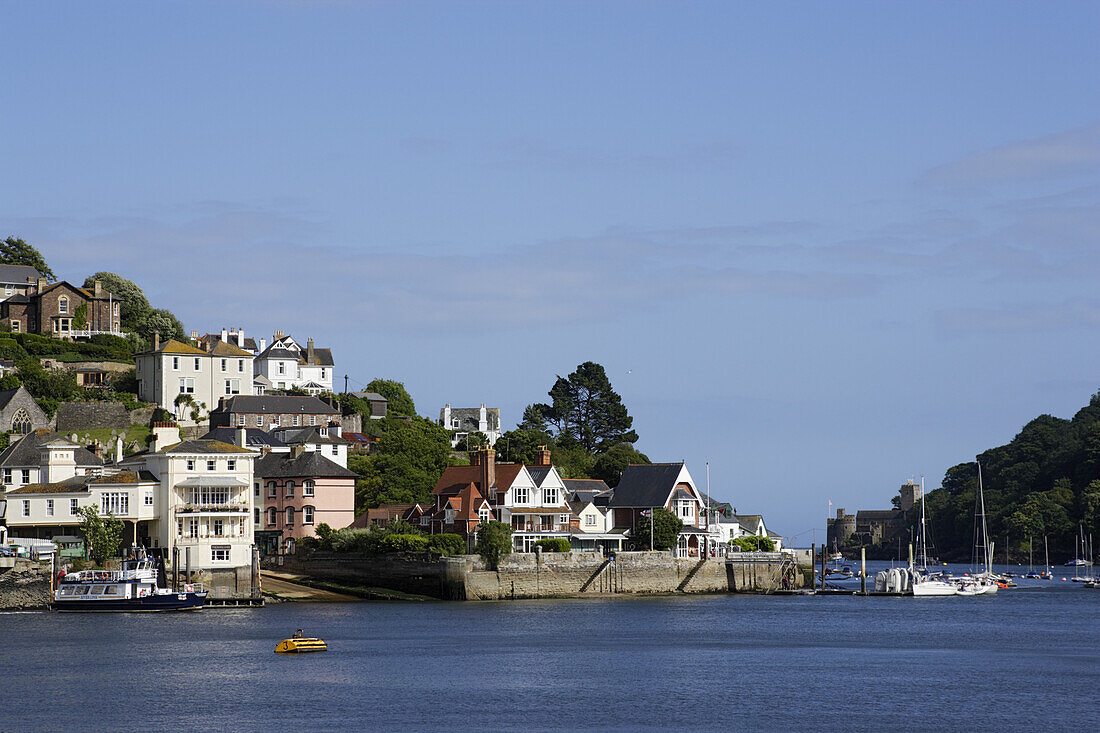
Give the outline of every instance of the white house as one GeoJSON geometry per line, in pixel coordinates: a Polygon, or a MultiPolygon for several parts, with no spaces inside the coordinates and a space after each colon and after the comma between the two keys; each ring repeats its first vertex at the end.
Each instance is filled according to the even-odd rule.
{"type": "Polygon", "coordinates": [[[439,424],[452,432],[451,444],[453,448],[471,433],[480,432],[486,435],[490,446],[493,446],[502,435],[499,408],[487,408],[483,402],[479,408],[452,408],[450,404],[446,404],[440,413],[439,424]]]}
{"type": "Polygon", "coordinates": [[[207,351],[173,340],[161,344],[157,338],[152,349],[135,355],[139,399],[154,403],[175,414],[179,421],[186,424],[192,422],[189,408],[177,404],[177,397],[183,395],[202,405],[204,414],[215,408],[223,397],[253,394],[253,355],[231,343],[219,340],[207,351]]]}
{"type": "Polygon", "coordinates": [[[291,337],[277,330],[273,336],[273,341],[255,357],[254,374],[265,378],[271,384],[267,389],[283,390],[298,388],[314,395],[333,391],[334,365],[331,349],[314,347],[313,338],[308,338],[304,348],[291,337]]]}
{"type": "Polygon", "coordinates": [[[615,531],[612,513],[609,506],[611,491],[603,481],[595,479],[564,479],[568,500],[574,516],[574,526],[571,538],[572,547],[577,550],[586,551],[602,550],[606,552],[621,550],[626,530],[615,531]]]}

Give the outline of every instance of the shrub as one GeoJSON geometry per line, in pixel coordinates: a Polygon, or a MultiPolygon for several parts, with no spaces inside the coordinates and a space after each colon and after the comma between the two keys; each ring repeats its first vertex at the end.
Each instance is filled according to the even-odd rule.
{"type": "Polygon", "coordinates": [[[450,533],[439,534],[428,536],[428,549],[432,552],[447,556],[461,555],[465,554],[467,547],[466,542],[461,535],[450,533]]]}
{"type": "Polygon", "coordinates": [[[296,553],[307,552],[312,552],[320,547],[320,541],[315,537],[306,537],[299,539],[296,545],[296,553]]]}
{"type": "Polygon", "coordinates": [[[423,535],[401,534],[390,534],[383,536],[380,543],[384,552],[424,552],[428,550],[429,544],[429,538],[423,535]]]}
{"type": "Polygon", "coordinates": [[[552,552],[563,553],[571,551],[571,546],[569,541],[564,538],[546,538],[536,542],[534,546],[542,548],[543,552],[552,552]]]}
{"type": "Polygon", "coordinates": [[[501,559],[512,551],[512,529],[509,525],[496,521],[490,521],[481,525],[477,533],[477,541],[474,550],[494,569],[498,566],[501,559]]]}

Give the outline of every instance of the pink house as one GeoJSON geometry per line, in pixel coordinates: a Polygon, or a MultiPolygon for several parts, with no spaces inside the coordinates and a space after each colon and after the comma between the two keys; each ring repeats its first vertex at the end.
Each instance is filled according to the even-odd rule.
{"type": "Polygon", "coordinates": [[[355,484],[356,474],[323,456],[318,451],[308,450],[299,445],[293,447],[289,453],[267,453],[255,462],[255,481],[261,485],[264,509],[259,526],[264,530],[281,532],[279,545],[281,551],[293,553],[297,539],[315,536],[315,527],[323,522],[334,528],[343,528],[354,521],[355,484]]]}

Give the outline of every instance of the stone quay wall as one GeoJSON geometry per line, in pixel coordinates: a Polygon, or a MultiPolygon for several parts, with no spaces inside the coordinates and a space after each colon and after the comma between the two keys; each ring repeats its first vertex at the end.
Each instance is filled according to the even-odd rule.
{"type": "Polygon", "coordinates": [[[3,562],[0,566],[0,610],[34,610],[47,609],[51,601],[51,589],[49,565],[20,559],[0,558],[3,562]]]}
{"type": "Polygon", "coordinates": [[[672,552],[621,552],[612,559],[597,552],[541,553],[514,553],[505,557],[494,571],[478,556],[445,557],[435,561],[429,556],[392,556],[370,557],[316,551],[309,555],[284,557],[281,565],[269,558],[264,566],[347,584],[391,589],[449,600],[492,600],[622,594],[695,594],[741,592],[765,592],[802,586],[802,577],[795,565],[777,553],[744,553],[737,558],[675,559],[672,552]]]}

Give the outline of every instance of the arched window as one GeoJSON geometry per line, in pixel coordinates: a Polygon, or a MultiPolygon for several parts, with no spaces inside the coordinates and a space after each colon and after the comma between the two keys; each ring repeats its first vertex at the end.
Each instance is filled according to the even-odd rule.
{"type": "Polygon", "coordinates": [[[32,423],[30,415],[25,408],[19,408],[13,416],[11,426],[12,431],[21,434],[28,434],[32,428],[32,423]]]}
{"type": "Polygon", "coordinates": [[[268,497],[276,497],[276,491],[277,485],[275,481],[269,481],[267,485],[268,487],[268,497]]]}
{"type": "Polygon", "coordinates": [[[59,314],[68,314],[69,299],[63,295],[58,298],[58,310],[59,314]]]}
{"type": "Polygon", "coordinates": [[[294,495],[295,484],[294,481],[286,481],[286,490],[285,497],[293,497],[294,495]]]}
{"type": "Polygon", "coordinates": [[[277,509],[273,507],[268,510],[268,525],[275,525],[277,521],[277,509]]]}
{"type": "Polygon", "coordinates": [[[293,507],[287,507],[285,511],[286,511],[286,526],[290,527],[294,525],[295,511],[293,507]]]}

